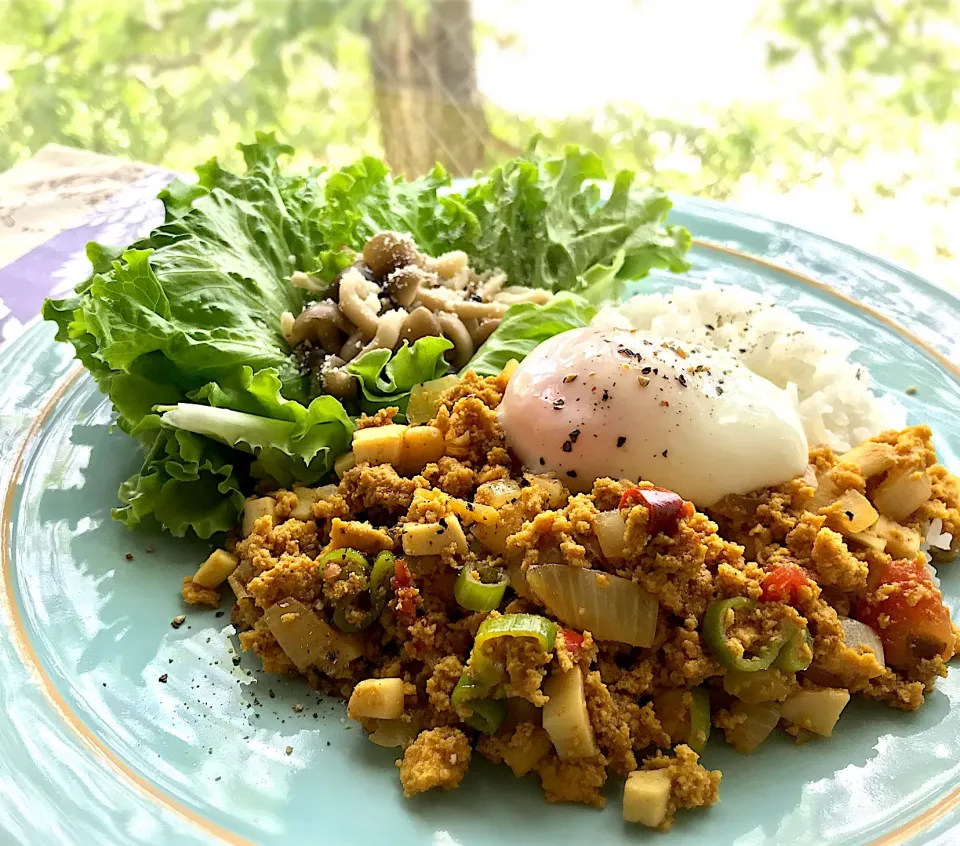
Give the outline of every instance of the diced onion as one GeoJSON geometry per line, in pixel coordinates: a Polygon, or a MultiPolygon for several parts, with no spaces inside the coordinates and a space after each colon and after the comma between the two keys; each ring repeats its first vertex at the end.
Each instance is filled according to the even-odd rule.
{"type": "Polygon", "coordinates": [[[776,727],[779,721],[782,707],[780,703],[772,702],[749,704],[738,701],[733,703],[731,710],[732,714],[745,719],[726,732],[727,739],[736,750],[742,753],[750,753],[764,741],[776,727]]]}
{"type": "Polygon", "coordinates": [[[846,646],[856,651],[863,647],[870,649],[874,653],[879,664],[884,667],[886,666],[883,644],[878,634],[869,626],[859,621],[849,618],[840,618],[844,633],[844,639],[846,646]]]}
{"type": "Polygon", "coordinates": [[[378,721],[376,729],[368,736],[369,740],[379,746],[387,748],[405,748],[413,743],[420,731],[419,722],[399,720],[382,720],[378,721]]]}
{"type": "Polygon", "coordinates": [[[619,510],[600,513],[596,519],[594,526],[602,553],[607,559],[622,559],[625,554],[625,545],[626,523],[619,510]]]}
{"type": "Polygon", "coordinates": [[[528,587],[555,617],[578,631],[589,630],[597,640],[622,642],[635,646],[647,647],[653,643],[657,624],[658,601],[643,588],[634,582],[604,572],[567,565],[549,564],[531,568],[526,572],[528,587]]]}

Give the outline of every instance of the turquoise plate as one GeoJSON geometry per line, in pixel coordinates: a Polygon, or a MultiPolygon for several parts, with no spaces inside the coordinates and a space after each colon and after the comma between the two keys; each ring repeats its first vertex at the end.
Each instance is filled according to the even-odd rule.
{"type": "MultiPolygon", "coordinates": [[[[0,459],[3,507],[0,649],[0,842],[32,844],[312,843],[335,844],[538,844],[627,843],[655,837],[662,843],[800,844],[937,843],[960,842],[960,674],[953,671],[916,715],[859,702],[850,705],[832,738],[796,747],[782,736],[743,758],[717,740],[706,749],[705,764],[723,769],[722,802],[710,810],[682,813],[673,831],[663,837],[625,826],[620,817],[620,781],[610,781],[607,811],[544,804],[535,776],[519,780],[478,757],[460,791],[403,800],[392,752],[373,746],[346,720],[342,702],[320,699],[304,685],[262,675],[247,656],[234,665],[236,644],[224,630],[230,617],[182,606],[178,584],[205,556],[209,545],[127,530],[109,518],[119,483],[138,466],[137,448],[124,434],[110,429],[110,408],[45,325],[35,325],[0,357],[0,459]],[[175,630],[170,620],[185,612],[187,621],[175,630]]],[[[931,424],[942,461],[960,470],[960,370],[951,362],[960,333],[960,303],[949,294],[891,265],[824,239],[719,206],[682,199],[674,218],[694,232],[693,269],[685,276],[656,275],[654,289],[696,284],[707,277],[766,291],[810,321],[854,338],[879,387],[899,395],[914,420],[931,424]]],[[[960,616],[960,574],[946,566],[941,573],[950,610],[960,616]]]]}

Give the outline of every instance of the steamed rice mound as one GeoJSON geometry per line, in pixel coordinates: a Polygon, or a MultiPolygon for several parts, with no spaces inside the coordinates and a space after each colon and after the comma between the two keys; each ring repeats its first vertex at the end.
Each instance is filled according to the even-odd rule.
{"type": "Polygon", "coordinates": [[[870,390],[870,377],[866,368],[850,359],[858,344],[810,325],[788,309],[759,294],[737,286],[720,286],[707,282],[699,289],[675,288],[668,294],[639,295],[615,307],[605,306],[593,321],[596,326],[639,329],[692,344],[726,350],[756,373],[791,393],[795,398],[810,446],[824,444],[841,453],[884,430],[903,428],[906,419],[905,410],[889,397],[879,397],[870,390]]]}

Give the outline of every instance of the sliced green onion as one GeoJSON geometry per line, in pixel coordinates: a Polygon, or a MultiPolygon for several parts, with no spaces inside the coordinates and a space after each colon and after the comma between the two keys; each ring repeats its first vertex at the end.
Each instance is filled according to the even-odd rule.
{"type": "Polygon", "coordinates": [[[502,697],[502,684],[504,680],[504,667],[490,659],[482,647],[500,637],[528,637],[536,639],[546,654],[553,650],[557,633],[557,624],[541,616],[530,614],[508,614],[489,617],[481,624],[476,635],[468,668],[462,674],[451,696],[452,704],[468,725],[482,732],[491,733],[497,730],[506,716],[506,704],[502,697]]]}
{"type": "MultiPolygon", "coordinates": [[[[387,602],[389,590],[389,577],[395,570],[395,556],[391,552],[383,551],[378,554],[368,579],[368,589],[357,596],[342,599],[334,609],[333,622],[344,632],[351,633],[365,629],[378,620],[387,602]],[[348,614],[356,608],[356,603],[363,597],[368,597],[369,607],[360,623],[351,623],[348,619],[348,614]]],[[[348,561],[346,568],[355,569],[361,567],[356,557],[344,556],[343,560],[348,561]]],[[[354,550],[334,550],[330,552],[344,552],[353,553],[361,559],[363,568],[369,569],[366,559],[354,550]]]]}
{"type": "Polygon", "coordinates": [[[466,720],[467,725],[483,733],[492,734],[496,732],[503,723],[507,715],[507,703],[505,699],[485,699],[471,701],[469,707],[473,712],[466,720]]]}
{"type": "Polygon", "coordinates": [[[456,686],[452,699],[453,704],[469,726],[484,733],[494,733],[504,721],[507,711],[507,703],[505,699],[488,698],[491,691],[487,685],[475,685],[465,672],[456,686]]]}
{"type": "Polygon", "coordinates": [[[507,711],[507,703],[505,699],[489,698],[498,685],[478,683],[473,680],[468,673],[464,671],[451,696],[452,704],[468,725],[484,733],[494,733],[504,721],[507,711]]]}
{"type": "Polygon", "coordinates": [[[806,670],[813,661],[813,640],[807,629],[792,624],[789,629],[785,642],[772,666],[786,672],[800,672],[806,670]]]}
{"type": "Polygon", "coordinates": [[[460,570],[454,586],[455,597],[460,606],[469,611],[482,612],[495,610],[500,604],[508,584],[507,574],[501,569],[493,567],[474,568],[470,565],[466,565],[460,570]]]}
{"type": "Polygon", "coordinates": [[[753,610],[759,608],[758,603],[746,597],[741,596],[715,602],[708,607],[703,619],[703,633],[707,644],[717,661],[725,668],[744,672],[753,672],[770,667],[776,659],[786,639],[786,634],[780,629],[763,648],[760,653],[750,658],[737,655],[731,650],[728,640],[725,619],[728,611],[753,610]]]}

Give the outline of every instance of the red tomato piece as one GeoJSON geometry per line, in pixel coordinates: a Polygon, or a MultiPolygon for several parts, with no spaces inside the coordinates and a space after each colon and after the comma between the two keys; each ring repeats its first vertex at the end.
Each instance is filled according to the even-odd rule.
{"type": "Polygon", "coordinates": [[[564,643],[567,650],[575,660],[579,657],[580,652],[582,651],[584,638],[582,633],[563,629],[562,634],[564,639],[564,643]]]}
{"type": "Polygon", "coordinates": [[[413,579],[405,559],[398,557],[395,562],[394,589],[412,586],[413,579]]]}
{"type": "Polygon", "coordinates": [[[788,563],[772,567],[764,577],[761,585],[762,589],[761,600],[765,602],[782,601],[789,603],[796,601],[800,589],[809,584],[809,578],[803,569],[796,564],[788,563]]]}
{"type": "Polygon", "coordinates": [[[939,655],[946,661],[953,655],[954,634],[949,612],[925,568],[915,561],[900,560],[871,567],[867,593],[857,608],[857,619],[869,625],[877,631],[884,646],[885,657],[888,664],[905,668],[915,667],[922,659],[929,659],[939,655]]]}
{"type": "Polygon", "coordinates": [[[694,510],[691,504],[685,502],[677,493],[662,488],[654,487],[645,488],[636,487],[626,490],[620,499],[619,510],[643,503],[649,513],[647,529],[651,535],[661,532],[672,535],[676,532],[681,518],[692,516],[694,510]]]}
{"type": "Polygon", "coordinates": [[[420,598],[419,590],[414,586],[414,582],[408,566],[404,559],[398,558],[395,562],[395,574],[392,580],[394,593],[393,605],[397,621],[400,625],[408,627],[415,622],[420,598]]]}

